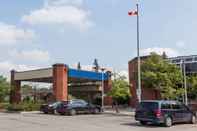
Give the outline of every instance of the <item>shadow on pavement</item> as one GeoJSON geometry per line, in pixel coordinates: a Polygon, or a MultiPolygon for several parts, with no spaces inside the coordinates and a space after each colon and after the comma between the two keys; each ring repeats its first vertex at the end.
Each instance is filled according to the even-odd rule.
{"type": "Polygon", "coordinates": [[[121,123],[121,125],[129,126],[136,127],[150,128],[162,128],[160,127],[164,128],[164,126],[160,124],[153,124],[141,125],[140,123],[136,122],[132,122],[130,123],[121,123]]]}

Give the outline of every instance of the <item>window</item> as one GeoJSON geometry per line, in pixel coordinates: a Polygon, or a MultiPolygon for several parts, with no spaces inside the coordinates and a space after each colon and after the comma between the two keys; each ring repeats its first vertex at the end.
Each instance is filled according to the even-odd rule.
{"type": "Polygon", "coordinates": [[[193,60],[193,58],[188,58],[184,60],[188,62],[193,60]]]}
{"type": "Polygon", "coordinates": [[[141,109],[147,109],[151,110],[158,109],[158,103],[156,102],[142,102],[139,107],[141,109]]]}
{"type": "Polygon", "coordinates": [[[72,104],[72,105],[79,106],[84,106],[88,104],[84,101],[82,100],[75,100],[77,101],[73,101],[72,104]]]}
{"type": "Polygon", "coordinates": [[[181,109],[181,105],[179,104],[172,104],[172,108],[177,110],[181,109]]]}
{"type": "Polygon", "coordinates": [[[164,103],[161,105],[161,109],[171,109],[171,105],[167,103],[164,103]]]}

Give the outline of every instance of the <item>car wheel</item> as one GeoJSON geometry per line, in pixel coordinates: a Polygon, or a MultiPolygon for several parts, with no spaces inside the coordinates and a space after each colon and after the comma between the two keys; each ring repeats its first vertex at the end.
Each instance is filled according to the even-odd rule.
{"type": "Polygon", "coordinates": [[[99,114],[100,112],[101,111],[97,108],[95,108],[93,112],[93,114],[99,114]]]}
{"type": "Polygon", "coordinates": [[[65,114],[64,112],[62,112],[58,114],[62,115],[66,115],[65,114]]]}
{"type": "Polygon", "coordinates": [[[191,122],[191,124],[195,124],[196,122],[196,116],[192,115],[191,122]]]}
{"type": "Polygon", "coordinates": [[[146,125],[148,123],[145,121],[140,121],[141,126],[142,125],[146,125]]]}
{"type": "Polygon", "coordinates": [[[51,114],[55,114],[55,110],[53,110],[52,109],[51,114]]]}
{"type": "Polygon", "coordinates": [[[164,121],[164,125],[167,127],[171,127],[173,122],[171,117],[166,117],[164,121]]]}
{"type": "Polygon", "coordinates": [[[44,111],[44,114],[48,114],[48,112],[44,111]]]}
{"type": "Polygon", "coordinates": [[[71,109],[69,113],[71,116],[76,115],[76,111],[77,110],[71,109]]]}

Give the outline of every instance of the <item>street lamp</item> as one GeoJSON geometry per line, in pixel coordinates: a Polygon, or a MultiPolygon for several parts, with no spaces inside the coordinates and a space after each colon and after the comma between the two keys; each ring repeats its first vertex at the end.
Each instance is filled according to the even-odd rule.
{"type": "Polygon", "coordinates": [[[101,91],[102,89],[101,95],[102,103],[101,107],[102,105],[102,109],[104,112],[104,74],[105,68],[101,68],[102,74],[102,88],[101,91]]]}
{"type": "Polygon", "coordinates": [[[187,92],[187,85],[186,74],[186,70],[185,61],[183,59],[183,69],[184,81],[184,85],[185,93],[184,91],[185,95],[185,105],[188,105],[188,101],[187,92]]]}

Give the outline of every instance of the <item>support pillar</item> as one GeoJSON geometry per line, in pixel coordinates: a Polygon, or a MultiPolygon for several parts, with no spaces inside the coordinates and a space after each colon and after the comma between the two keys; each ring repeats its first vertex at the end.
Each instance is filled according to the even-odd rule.
{"type": "MultiPolygon", "coordinates": [[[[104,81],[104,94],[106,94],[111,91],[112,87],[112,83],[111,76],[109,79],[104,81]]],[[[113,98],[109,96],[105,96],[104,99],[104,105],[112,105],[113,100],[111,99],[113,98]]]]}
{"type": "Polygon", "coordinates": [[[13,70],[11,72],[11,83],[10,98],[10,103],[13,104],[19,104],[21,101],[21,81],[16,81],[15,78],[15,72],[17,71],[13,70]]]}
{"type": "Polygon", "coordinates": [[[64,101],[68,100],[68,67],[66,65],[62,64],[57,64],[53,65],[53,88],[54,94],[56,101],[64,101]]]}

